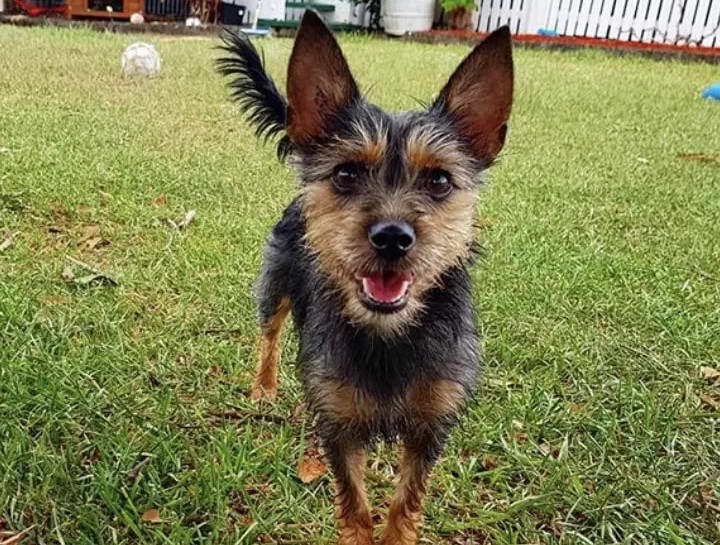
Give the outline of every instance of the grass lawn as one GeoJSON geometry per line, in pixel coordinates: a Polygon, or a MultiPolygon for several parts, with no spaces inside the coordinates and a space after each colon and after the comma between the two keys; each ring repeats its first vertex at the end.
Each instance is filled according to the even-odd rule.
{"type": "MultiPolygon", "coordinates": [[[[257,408],[246,397],[256,350],[255,306],[250,294],[264,237],[294,193],[292,174],[250,136],[212,64],[217,40],[1,27],[0,37],[0,238],[17,233],[0,253],[0,532],[29,531],[23,544],[330,544],[333,538],[330,478],[303,486],[295,475],[309,423],[294,413],[302,398],[291,366],[296,352],[292,335],[285,340],[281,400],[273,407],[257,408]],[[119,75],[120,52],[136,39],[155,43],[165,61],[160,78],[128,81],[119,75]],[[89,272],[67,258],[90,264],[118,282],[86,282],[89,272]],[[169,225],[196,209],[196,220],[180,232],[169,225]],[[143,522],[142,514],[157,508],[160,523],[143,522]]],[[[479,208],[485,255],[475,272],[476,298],[486,344],[485,381],[435,474],[427,504],[423,543],[438,545],[579,543],[711,544],[720,541],[720,378],[713,377],[720,360],[720,105],[698,99],[701,88],[719,78],[716,66],[613,57],[599,52],[558,53],[517,50],[517,93],[508,146],[479,208]]],[[[461,46],[423,45],[347,36],[341,39],[358,78],[377,103],[392,109],[406,109],[433,95],[468,48],[461,46]]],[[[392,488],[394,449],[382,447],[370,457],[368,476],[373,505],[383,514],[392,488]]],[[[292,41],[270,38],[262,42],[271,71],[282,81],[292,41]]]]}

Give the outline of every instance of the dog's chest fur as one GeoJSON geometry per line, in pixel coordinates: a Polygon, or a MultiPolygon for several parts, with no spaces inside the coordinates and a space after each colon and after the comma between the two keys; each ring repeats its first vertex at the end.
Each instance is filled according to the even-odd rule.
{"type": "Polygon", "coordinates": [[[421,407],[431,412],[453,399],[459,403],[465,400],[476,384],[480,357],[474,313],[471,304],[469,276],[465,267],[453,267],[443,276],[442,287],[430,290],[425,296],[426,308],[415,324],[402,334],[385,338],[353,324],[339,313],[339,295],[317,267],[311,251],[304,243],[304,223],[300,203],[296,199],[287,209],[273,231],[268,247],[276,249],[267,258],[283,261],[277,265],[289,271],[282,289],[288,292],[300,341],[298,370],[310,402],[314,409],[333,404],[333,410],[370,435],[392,436],[428,416],[421,407]]]}

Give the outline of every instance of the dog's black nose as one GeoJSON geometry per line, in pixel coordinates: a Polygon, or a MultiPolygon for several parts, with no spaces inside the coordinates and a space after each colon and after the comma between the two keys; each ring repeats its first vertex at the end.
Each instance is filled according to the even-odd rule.
{"type": "Polygon", "coordinates": [[[414,246],[416,238],[414,230],[407,222],[401,221],[382,221],[372,225],[369,230],[368,237],[371,244],[378,254],[385,259],[394,260],[401,258],[414,246]]]}

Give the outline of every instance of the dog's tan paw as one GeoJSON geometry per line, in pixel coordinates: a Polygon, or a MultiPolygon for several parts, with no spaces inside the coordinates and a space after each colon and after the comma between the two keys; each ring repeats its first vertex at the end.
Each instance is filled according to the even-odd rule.
{"type": "Polygon", "coordinates": [[[267,388],[260,386],[254,386],[250,393],[250,399],[257,402],[263,401],[272,402],[276,400],[278,393],[277,388],[267,388]]]}
{"type": "Polygon", "coordinates": [[[371,530],[362,530],[358,531],[342,532],[338,541],[338,545],[375,545],[371,530]]]}

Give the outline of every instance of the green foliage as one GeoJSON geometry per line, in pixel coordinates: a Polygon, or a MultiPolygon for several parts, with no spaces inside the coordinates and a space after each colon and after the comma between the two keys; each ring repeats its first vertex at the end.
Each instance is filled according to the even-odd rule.
{"type": "MultiPolygon", "coordinates": [[[[246,396],[256,359],[257,332],[251,286],[260,264],[262,243],[297,189],[290,172],[276,161],[271,147],[257,144],[212,65],[216,39],[0,26],[0,239],[17,232],[0,257],[0,532],[31,531],[23,543],[54,545],[164,545],[335,544],[330,479],[304,486],[295,470],[309,423],[290,417],[302,398],[293,371],[297,340],[291,335],[283,346],[281,395],[276,405],[256,407],[246,396]],[[156,79],[124,79],[118,62],[124,47],[135,41],[154,42],[163,58],[163,73],[156,79]],[[109,273],[119,285],[67,283],[61,276],[69,255],[109,273]],[[197,219],[180,232],[169,226],[194,208],[197,219]],[[100,244],[81,243],[89,225],[99,225],[100,244]],[[161,523],[142,523],[142,513],[157,507],[161,523]]],[[[720,482],[719,383],[708,370],[720,368],[720,240],[718,104],[698,99],[698,92],[718,75],[714,65],[663,62],[584,51],[569,53],[516,49],[516,100],[505,150],[480,201],[478,222],[484,253],[474,272],[476,306],[485,343],[484,380],[429,487],[423,543],[549,544],[707,545],[720,543],[717,514],[720,482]]],[[[418,107],[415,98],[430,100],[470,48],[464,45],[429,45],[345,35],[341,43],[363,89],[374,84],[370,99],[394,111],[418,107]]],[[[369,454],[369,494],[378,513],[383,514],[395,474],[393,448],[385,446],[369,454]]],[[[266,38],[258,43],[282,88],[292,41],[266,38]]]]}
{"type": "Polygon", "coordinates": [[[476,9],[476,0],[441,0],[441,5],[443,9],[447,12],[451,12],[459,9],[464,8],[471,11],[476,9]]]}

